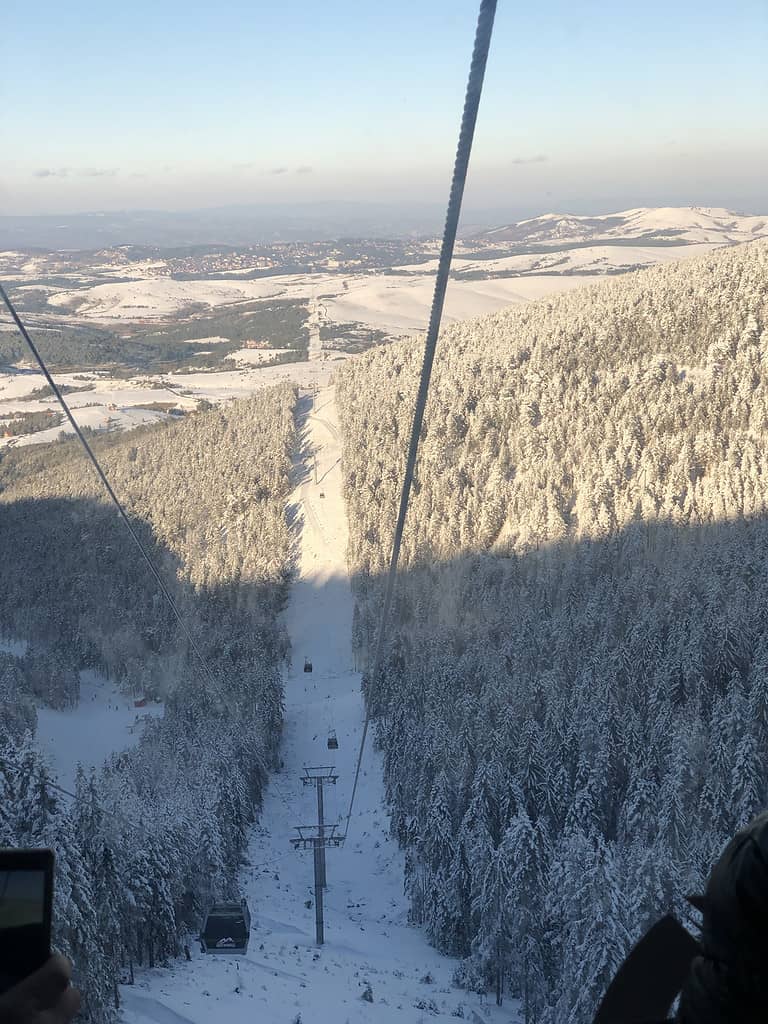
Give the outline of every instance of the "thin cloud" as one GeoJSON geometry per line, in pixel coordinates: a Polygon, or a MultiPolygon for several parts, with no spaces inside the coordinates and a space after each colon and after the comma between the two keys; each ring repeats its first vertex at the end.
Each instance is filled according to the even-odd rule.
{"type": "Polygon", "coordinates": [[[542,154],[531,156],[532,157],[519,157],[512,159],[511,163],[514,165],[526,165],[547,162],[549,156],[542,154]]]}
{"type": "Polygon", "coordinates": [[[34,172],[34,176],[40,178],[65,178],[70,176],[89,177],[112,177],[117,174],[117,170],[112,168],[72,168],[65,167],[57,169],[43,168],[39,169],[34,172]]]}
{"type": "MultiPolygon", "coordinates": [[[[262,167],[257,172],[264,175],[283,175],[288,173],[292,170],[287,166],[278,166],[267,169],[262,167]]],[[[231,164],[233,170],[240,171],[256,170],[260,167],[257,161],[242,162],[231,164]]],[[[300,174],[308,174],[313,172],[313,168],[308,165],[301,165],[294,169],[293,173],[300,174]]]]}

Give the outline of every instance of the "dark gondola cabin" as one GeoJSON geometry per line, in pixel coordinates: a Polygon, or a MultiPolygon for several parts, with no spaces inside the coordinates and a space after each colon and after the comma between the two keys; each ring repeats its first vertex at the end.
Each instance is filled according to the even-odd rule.
{"type": "Polygon", "coordinates": [[[247,950],[250,933],[250,913],[246,901],[215,904],[207,914],[200,937],[202,952],[233,955],[244,954],[247,950]]]}
{"type": "Polygon", "coordinates": [[[336,734],[334,730],[331,730],[328,736],[327,744],[327,748],[330,749],[337,750],[339,745],[336,734]]]}
{"type": "Polygon", "coordinates": [[[312,663],[309,659],[305,658],[304,665],[304,673],[311,673],[313,670],[312,663]]]}

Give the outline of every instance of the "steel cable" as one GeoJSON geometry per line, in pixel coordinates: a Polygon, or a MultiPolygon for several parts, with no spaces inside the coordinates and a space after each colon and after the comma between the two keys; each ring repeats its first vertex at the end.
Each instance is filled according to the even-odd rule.
{"type": "MultiPolygon", "coordinates": [[[[381,671],[389,618],[394,591],[401,545],[434,359],[465,185],[497,4],[496,0],[482,0],[479,13],[445,224],[425,347],[419,387],[415,406],[406,466],[372,670],[369,677],[371,688],[375,690],[381,671]]],[[[344,835],[346,837],[355,800],[364,749],[371,716],[367,707],[344,835]]]]}

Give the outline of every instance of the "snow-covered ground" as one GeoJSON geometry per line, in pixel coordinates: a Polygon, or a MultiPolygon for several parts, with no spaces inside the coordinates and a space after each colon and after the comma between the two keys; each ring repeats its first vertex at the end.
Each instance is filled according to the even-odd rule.
{"type": "MultiPolygon", "coordinates": [[[[80,699],[77,707],[61,711],[38,705],[35,744],[46,757],[57,782],[65,788],[71,789],[74,784],[78,763],[87,769],[99,767],[115,752],[137,745],[147,716],[157,717],[164,713],[163,705],[151,703],[143,708],[135,708],[134,699],[121,692],[115,684],[91,670],[83,670],[80,674],[80,699]]],[[[0,651],[20,658],[24,656],[28,646],[27,642],[10,639],[0,639],[0,651]]]]}
{"type": "MultiPolygon", "coordinates": [[[[377,274],[348,280],[347,289],[339,289],[337,277],[334,293],[324,297],[329,317],[335,322],[359,322],[391,333],[404,335],[425,330],[428,322],[435,282],[433,273],[423,272],[404,275],[377,274]]],[[[550,275],[464,281],[452,279],[447,290],[443,319],[446,323],[492,313],[512,304],[525,302],[593,282],[594,277],[575,275],[568,276],[550,275]]]]}
{"type": "Polygon", "coordinates": [[[139,975],[136,986],[123,988],[125,1024],[206,1024],[210,1022],[284,1024],[357,1024],[361,1021],[407,1024],[459,1016],[475,1021],[512,1022],[517,1020],[517,1002],[507,1002],[501,1010],[479,996],[456,989],[450,982],[455,963],[430,947],[419,930],[408,926],[401,853],[388,834],[380,756],[369,741],[364,757],[356,803],[344,847],[328,850],[324,946],[315,946],[315,917],[312,855],[294,851],[289,843],[295,826],[317,821],[315,791],[300,782],[304,767],[333,766],[339,781],[326,789],[326,821],[344,823],[350,796],[364,713],[359,674],[354,669],[351,642],[352,599],[345,561],[347,530],[340,471],[341,442],[332,389],[319,392],[308,420],[308,442],[317,452],[317,483],[310,459],[292,497],[302,522],[300,568],[286,615],[294,658],[286,683],[282,768],[270,782],[261,819],[252,833],[242,887],[253,916],[250,948],[244,958],[208,957],[193,949],[193,960],[139,975]],[[337,732],[339,749],[328,751],[327,740],[331,728],[337,732]],[[366,983],[371,985],[373,1003],[361,999],[366,983]],[[312,674],[302,672],[305,656],[313,662],[312,674]]]}
{"type": "Polygon", "coordinates": [[[16,657],[23,657],[26,652],[28,645],[26,641],[11,640],[0,640],[0,652],[10,654],[16,657]]]}
{"type": "MultiPolygon", "coordinates": [[[[214,403],[245,395],[280,380],[303,387],[327,384],[333,361],[342,357],[332,346],[324,350],[320,332],[354,323],[378,330],[389,336],[415,335],[425,330],[433,297],[436,257],[387,269],[267,275],[250,280],[234,275],[227,279],[176,280],[162,258],[82,266],[65,255],[26,258],[12,252],[0,253],[0,271],[12,269],[12,280],[25,276],[30,284],[17,286],[44,292],[48,305],[34,315],[34,331],[102,324],[114,331],[132,324],[175,325],[200,307],[230,315],[252,308],[254,301],[288,300],[308,305],[309,352],[306,363],[267,365],[288,349],[258,350],[244,348],[230,355],[231,370],[116,381],[92,374],[95,390],[69,395],[79,423],[96,430],[125,429],[164,418],[167,412],[140,407],[174,399],[178,409],[192,409],[201,397],[214,403]],[[171,384],[171,393],[150,385],[171,384]],[[46,275],[55,275],[56,285],[45,283],[46,275]],[[114,281],[115,274],[132,279],[114,281]]],[[[710,249],[768,235],[768,217],[744,217],[719,208],[636,209],[595,217],[550,214],[495,229],[458,243],[444,311],[444,323],[495,312],[511,304],[526,302],[603,279],[605,275],[702,254],[710,249]],[[508,253],[514,247],[543,247],[549,251],[508,253]]],[[[0,375],[0,423],[23,412],[57,411],[55,400],[20,401],[44,381],[38,375],[23,372],[0,375]]],[[[0,447],[46,443],[72,431],[66,423],[39,432],[0,440],[0,447]]],[[[199,340],[213,348],[223,339],[215,334],[199,340]]],[[[425,242],[422,253],[431,257],[438,246],[425,242]]],[[[79,383],[72,375],[59,374],[60,383],[79,383]]],[[[0,330],[15,329],[3,321],[0,330]]]]}
{"type": "MultiPolygon", "coordinates": [[[[453,270],[476,273],[501,273],[520,276],[493,279],[453,280],[446,296],[445,321],[492,313],[511,303],[524,302],[593,281],[596,274],[621,272],[662,261],[699,255],[717,246],[743,242],[768,234],[768,217],[744,217],[723,209],[697,208],[634,209],[596,217],[551,214],[486,231],[472,248],[459,244],[453,270]],[[552,252],[509,255],[503,251],[505,242],[552,246],[552,252]],[[503,245],[498,259],[484,259],[490,254],[485,247],[503,245]],[[626,245],[628,239],[637,239],[637,245],[626,245]]],[[[101,283],[94,277],[92,286],[50,290],[47,301],[52,312],[68,311],[68,319],[85,323],[148,322],[178,317],[199,304],[236,311],[238,304],[275,298],[306,302],[321,295],[331,322],[364,324],[396,335],[424,329],[430,309],[437,260],[395,266],[394,271],[279,274],[251,279],[178,280],[156,274],[163,261],[131,263],[133,280],[101,283]]],[[[31,276],[39,272],[38,264],[30,259],[22,269],[31,276]]]]}
{"type": "Polygon", "coordinates": [[[291,348],[250,349],[244,348],[235,351],[224,357],[235,362],[239,365],[255,365],[257,366],[272,362],[279,356],[291,353],[291,348]]]}
{"type": "Polygon", "coordinates": [[[147,716],[162,716],[163,706],[155,703],[137,710],[132,699],[119,691],[116,685],[87,669],[81,673],[81,689],[79,705],[75,708],[63,711],[38,707],[38,725],[35,739],[37,747],[46,755],[59,784],[70,790],[74,784],[78,763],[87,769],[99,767],[115,752],[137,745],[147,716]]]}
{"type": "MultiPolygon", "coordinates": [[[[97,430],[125,429],[167,418],[165,412],[141,407],[155,403],[170,403],[182,410],[194,410],[200,398],[215,403],[248,396],[263,387],[286,382],[302,387],[327,386],[335,364],[348,357],[344,354],[319,351],[311,361],[271,365],[239,365],[233,370],[174,373],[149,379],[146,375],[126,380],[97,373],[76,375],[61,373],[54,374],[59,385],[83,386],[85,376],[93,386],[93,390],[67,394],[67,401],[78,424],[97,430]]],[[[0,374],[0,417],[12,417],[25,413],[46,411],[59,412],[60,406],[55,398],[31,399],[24,398],[46,383],[42,375],[25,369],[0,374]]],[[[73,430],[67,421],[41,431],[11,438],[2,437],[2,422],[0,418],[0,448],[44,443],[56,440],[61,433],[72,434],[73,430]]],[[[262,353],[243,350],[244,357],[262,353]]],[[[272,356],[276,350],[265,350],[265,354],[272,356]]]]}
{"type": "MultiPolygon", "coordinates": [[[[459,275],[470,273],[523,275],[538,278],[548,275],[581,274],[577,281],[584,283],[584,275],[590,275],[589,280],[594,282],[596,274],[626,272],[659,263],[701,256],[717,247],[713,241],[675,245],[580,245],[575,248],[564,248],[546,252],[525,253],[495,258],[478,258],[476,253],[456,253],[452,263],[452,273],[459,275]]],[[[436,273],[438,259],[425,262],[398,266],[399,273],[417,274],[436,273]]]]}
{"type": "MultiPolygon", "coordinates": [[[[111,324],[117,322],[161,320],[182,315],[194,305],[202,303],[211,308],[236,309],[238,303],[270,299],[306,301],[321,293],[331,320],[338,323],[358,322],[396,334],[424,329],[428,320],[434,286],[434,272],[410,265],[407,274],[378,273],[281,275],[253,280],[180,281],[169,278],[149,278],[128,282],[98,284],[92,287],[54,293],[48,299],[51,308],[72,310],[67,320],[111,324]]],[[[593,279],[588,276],[531,275],[526,277],[494,280],[452,281],[446,297],[445,320],[450,321],[493,312],[512,303],[527,301],[559,291],[568,290],[593,279]]]]}

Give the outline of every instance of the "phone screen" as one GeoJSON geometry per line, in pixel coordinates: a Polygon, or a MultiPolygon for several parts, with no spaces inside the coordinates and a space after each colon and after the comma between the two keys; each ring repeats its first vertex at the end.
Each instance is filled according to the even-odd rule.
{"type": "Polygon", "coordinates": [[[0,992],[4,991],[37,969],[47,960],[49,953],[49,876],[45,869],[14,868],[8,869],[0,867],[0,992]]]}

